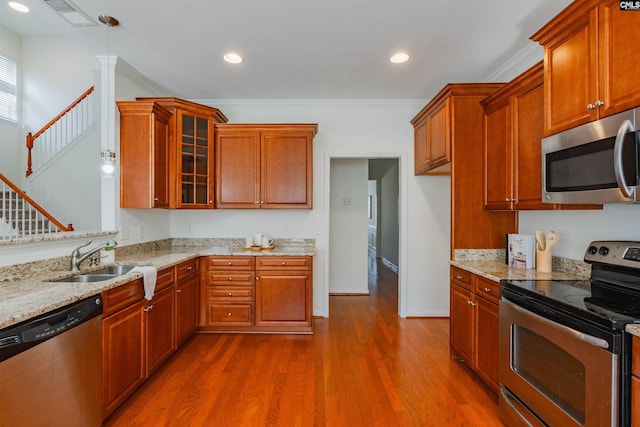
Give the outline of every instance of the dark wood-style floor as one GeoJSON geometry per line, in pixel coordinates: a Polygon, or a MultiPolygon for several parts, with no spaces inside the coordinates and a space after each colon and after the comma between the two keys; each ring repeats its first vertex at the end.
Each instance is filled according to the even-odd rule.
{"type": "Polygon", "coordinates": [[[105,422],[105,426],[413,426],[500,426],[496,398],[482,386],[465,367],[449,357],[448,319],[399,318],[397,314],[397,276],[374,258],[370,258],[369,296],[330,296],[330,319],[315,319],[313,336],[228,334],[197,334],[162,367],[120,408],[105,422]]]}

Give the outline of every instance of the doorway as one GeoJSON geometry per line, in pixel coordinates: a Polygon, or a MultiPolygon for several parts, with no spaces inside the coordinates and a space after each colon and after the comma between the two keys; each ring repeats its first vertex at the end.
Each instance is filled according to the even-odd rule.
{"type": "Polygon", "coordinates": [[[369,295],[369,286],[370,252],[375,250],[375,257],[381,260],[387,268],[399,274],[400,204],[400,162],[398,158],[330,158],[329,235],[329,295],[369,295]]]}

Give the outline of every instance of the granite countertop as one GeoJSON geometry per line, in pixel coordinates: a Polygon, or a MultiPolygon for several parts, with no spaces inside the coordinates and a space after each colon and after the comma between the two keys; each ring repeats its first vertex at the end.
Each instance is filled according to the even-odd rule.
{"type": "Polygon", "coordinates": [[[554,271],[550,273],[539,272],[534,269],[528,269],[511,267],[505,264],[504,260],[452,260],[450,265],[463,269],[493,281],[498,282],[503,279],[516,280],[530,279],[541,280],[557,279],[562,280],[570,280],[587,278],[590,276],[581,271],[570,272],[562,271],[554,271]]]}
{"type": "MultiPolygon", "coordinates": [[[[142,273],[130,273],[105,281],[84,283],[72,282],[52,282],[71,275],[70,271],[53,271],[44,267],[38,271],[24,271],[24,278],[16,276],[0,280],[0,329],[13,325],[80,300],[103,292],[142,277],[142,273]]],[[[245,250],[240,246],[229,246],[219,245],[207,247],[171,247],[117,256],[115,264],[153,265],[158,269],[167,268],[188,260],[202,256],[313,256],[315,252],[314,246],[305,245],[285,246],[277,246],[270,250],[245,250]]],[[[82,269],[81,274],[113,264],[105,263],[95,267],[82,269]]]]}

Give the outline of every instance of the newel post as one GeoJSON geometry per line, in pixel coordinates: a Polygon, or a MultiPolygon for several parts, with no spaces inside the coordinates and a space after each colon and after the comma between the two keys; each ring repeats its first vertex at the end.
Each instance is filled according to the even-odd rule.
{"type": "Polygon", "coordinates": [[[26,137],[26,146],[28,150],[27,167],[26,173],[26,177],[30,176],[32,173],[32,158],[31,151],[33,147],[33,137],[31,132],[29,132],[26,137]]]}

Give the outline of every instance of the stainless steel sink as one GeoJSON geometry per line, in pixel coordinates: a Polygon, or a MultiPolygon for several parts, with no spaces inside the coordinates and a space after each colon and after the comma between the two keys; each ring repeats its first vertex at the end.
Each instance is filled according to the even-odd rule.
{"type": "Polygon", "coordinates": [[[114,265],[106,267],[87,273],[77,275],[54,280],[52,282],[81,282],[85,283],[90,282],[96,282],[109,280],[128,273],[136,266],[132,265],[114,265]]]}

